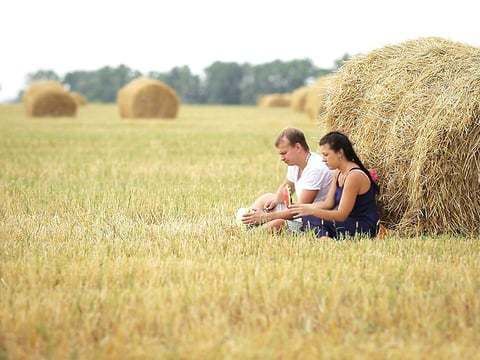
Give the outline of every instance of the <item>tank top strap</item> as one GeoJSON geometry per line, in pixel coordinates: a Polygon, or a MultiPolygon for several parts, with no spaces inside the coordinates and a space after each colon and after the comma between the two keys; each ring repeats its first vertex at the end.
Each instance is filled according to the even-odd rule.
{"type": "Polygon", "coordinates": [[[348,173],[347,172],[347,177],[349,173],[353,170],[360,170],[369,180],[371,183],[370,178],[361,168],[357,167],[350,169],[348,173]]]}
{"type": "Polygon", "coordinates": [[[362,194],[358,194],[361,196],[365,195],[371,191],[373,189],[372,182],[370,179],[370,177],[366,174],[365,173],[361,168],[358,167],[350,169],[347,175],[353,170],[361,170],[364,175],[367,176],[370,185],[368,190],[364,193],[362,194]]]}
{"type": "Polygon", "coordinates": [[[338,172],[336,176],[336,184],[337,188],[341,187],[339,185],[339,181],[338,181],[340,176],[340,172],[338,172]]]}
{"type": "MultiPolygon", "coordinates": [[[[354,170],[361,170],[361,168],[359,167],[354,167],[349,170],[345,176],[344,183],[345,183],[346,178],[351,171],[354,170]]],[[[340,171],[337,176],[336,181],[337,188],[339,188],[340,187],[339,182],[338,180],[340,176],[340,171]]]]}

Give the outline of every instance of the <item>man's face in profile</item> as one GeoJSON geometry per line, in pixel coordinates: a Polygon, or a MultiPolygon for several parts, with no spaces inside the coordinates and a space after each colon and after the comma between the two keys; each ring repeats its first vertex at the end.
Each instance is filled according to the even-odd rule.
{"type": "Polygon", "coordinates": [[[291,145],[289,141],[287,139],[283,139],[278,143],[277,150],[281,160],[282,161],[288,165],[295,165],[296,153],[296,147],[291,145]]]}

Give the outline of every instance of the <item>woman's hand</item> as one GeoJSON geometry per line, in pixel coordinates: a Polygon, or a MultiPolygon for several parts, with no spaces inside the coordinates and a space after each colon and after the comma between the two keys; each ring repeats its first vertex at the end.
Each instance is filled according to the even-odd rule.
{"type": "Polygon", "coordinates": [[[256,211],[245,214],[242,218],[242,222],[246,225],[259,225],[264,223],[268,220],[267,218],[268,214],[262,211],[256,211]]]}
{"type": "Polygon", "coordinates": [[[279,201],[276,199],[271,199],[267,201],[266,201],[264,205],[264,209],[267,211],[272,211],[278,205],[279,201]]]}
{"type": "Polygon", "coordinates": [[[314,210],[315,208],[313,204],[294,204],[290,206],[289,207],[289,208],[294,216],[292,217],[295,219],[305,216],[314,215],[314,210]]]}

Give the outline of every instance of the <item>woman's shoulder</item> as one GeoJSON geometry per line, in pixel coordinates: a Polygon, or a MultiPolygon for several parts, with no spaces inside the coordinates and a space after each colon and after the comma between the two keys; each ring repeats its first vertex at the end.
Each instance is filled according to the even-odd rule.
{"type": "Polygon", "coordinates": [[[359,189],[363,187],[364,186],[370,186],[370,180],[363,170],[359,169],[352,169],[348,174],[348,175],[345,180],[345,186],[354,186],[358,188],[359,189]]]}

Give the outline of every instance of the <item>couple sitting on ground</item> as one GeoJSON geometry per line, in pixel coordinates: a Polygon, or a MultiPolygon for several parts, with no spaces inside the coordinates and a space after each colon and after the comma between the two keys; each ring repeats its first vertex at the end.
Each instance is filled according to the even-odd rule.
{"type": "Polygon", "coordinates": [[[251,226],[260,225],[273,231],[279,231],[284,228],[294,231],[303,231],[312,230],[318,237],[341,238],[339,237],[360,235],[375,237],[378,231],[379,217],[375,198],[378,188],[370,173],[364,166],[356,154],[348,137],[340,132],[330,132],[320,139],[319,143],[321,155],[311,152],[302,131],[294,128],[285,128],[276,140],[275,145],[282,161],[288,165],[286,180],[281,184],[276,193],[268,193],[261,196],[252,204],[252,211],[242,216],[242,223],[251,226]],[[297,197],[297,203],[287,205],[283,199],[288,186],[294,191],[297,197]]]}

